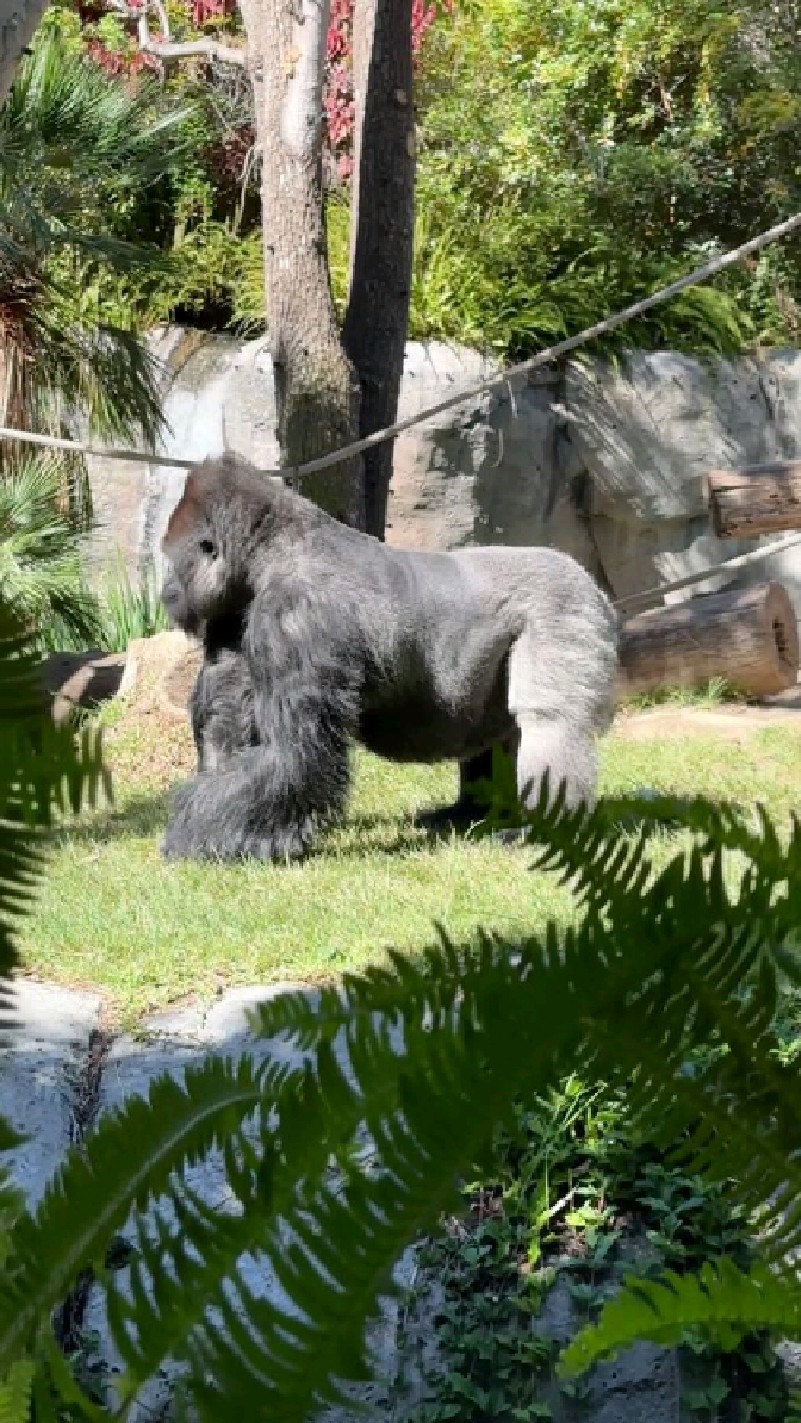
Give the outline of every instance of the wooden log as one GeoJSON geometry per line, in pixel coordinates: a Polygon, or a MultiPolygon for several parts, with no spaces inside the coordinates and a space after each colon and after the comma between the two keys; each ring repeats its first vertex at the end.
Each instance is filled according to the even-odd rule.
{"type": "Polygon", "coordinates": [[[781,584],[768,582],[753,587],[719,592],[633,616],[623,622],[621,630],[619,696],[628,697],[657,689],[700,686],[717,677],[748,696],[773,695],[796,684],[799,668],[799,646],[797,620],[787,592],[781,584]]]}
{"type": "Polygon", "coordinates": [[[801,460],[750,466],[740,471],[716,470],[708,475],[708,499],[714,532],[720,538],[749,538],[784,530],[801,529],[801,460]]]}

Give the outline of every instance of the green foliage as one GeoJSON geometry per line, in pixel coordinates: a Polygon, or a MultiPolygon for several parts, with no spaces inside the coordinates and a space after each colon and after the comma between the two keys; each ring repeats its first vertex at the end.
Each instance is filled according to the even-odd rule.
{"type": "Polygon", "coordinates": [[[129,329],[111,325],[92,304],[94,285],[110,273],[151,272],[164,268],[164,259],[155,245],[144,245],[120,230],[120,215],[154,189],[185,156],[187,111],[157,111],[153,89],[145,84],[132,91],[116,84],[55,34],[45,30],[19,68],[12,90],[0,114],[0,308],[3,312],[3,360],[20,408],[13,412],[34,425],[62,418],[65,405],[72,414],[83,412],[102,435],[131,439],[140,429],[151,440],[160,426],[153,361],[129,329]]]}
{"type": "MultiPolygon", "coordinates": [[[[642,0],[605,0],[589,7],[575,0],[546,5],[540,0],[462,0],[426,34],[417,88],[420,130],[410,334],[470,342],[510,356],[522,356],[603,317],[800,207],[801,193],[798,19],[792,7],[713,0],[674,0],[657,8],[642,0]]],[[[220,328],[260,329],[265,319],[258,184],[252,98],[243,77],[203,85],[183,67],[169,76],[164,100],[190,99],[193,114],[181,130],[186,144],[156,188],[145,195],[128,187],[112,204],[114,231],[155,244],[166,259],[163,268],[97,280],[94,271],[82,275],[96,315],[136,326],[171,319],[220,328]]],[[[683,295],[604,342],[607,346],[670,346],[711,353],[737,351],[749,343],[794,343],[799,334],[799,254],[792,242],[683,295]]],[[[348,195],[331,192],[327,216],[332,285],[340,311],[347,297],[348,195]]],[[[94,29],[114,53],[124,49],[117,16],[105,16],[94,29]]],[[[51,23],[66,45],[77,43],[67,12],[57,8],[51,23]]],[[[175,34],[189,33],[176,6],[175,34]]]]}
{"type": "MultiPolygon", "coordinates": [[[[38,661],[26,626],[27,618],[0,593],[0,1031],[13,1030],[13,1002],[9,981],[17,962],[13,929],[29,905],[44,868],[46,846],[44,833],[52,824],[56,813],[79,809],[84,800],[94,804],[101,786],[110,790],[102,762],[99,733],[87,730],[78,741],[68,728],[54,726],[38,675],[38,661]]],[[[0,1367],[0,1420],[4,1423],[27,1423],[34,1373],[33,1362],[21,1353],[0,1367]]],[[[5,1282],[10,1265],[12,1233],[23,1217],[23,1199],[10,1185],[5,1167],[0,1163],[0,1271],[5,1282]]],[[[19,1143],[19,1139],[0,1116],[0,1153],[19,1143]]]]}
{"type": "MultiPolygon", "coordinates": [[[[261,1066],[214,1062],[188,1072],[183,1089],[166,1079],[101,1123],[81,1156],[73,1155],[37,1212],[15,1224],[0,1311],[0,1378],[19,1357],[36,1357],[58,1385],[46,1320],[55,1303],[82,1269],[102,1266],[111,1236],[135,1210],[131,1289],[105,1274],[111,1327],[125,1364],[120,1396],[130,1399],[168,1355],[189,1365],[185,1385],[202,1420],[232,1416],[306,1418],[319,1402],[341,1396],[340,1381],[365,1376],[364,1324],[391,1285],[389,1273],[402,1248],[458,1203],[457,1180],[489,1169],[498,1130],[514,1131],[517,1102],[537,1102],[581,1063],[584,1077],[603,1081],[624,1106],[629,1131],[661,1148],[666,1162],[726,1190],[729,1205],[760,1214],[761,1258],[783,1283],[783,1299],[750,1319],[728,1271],[715,1300],[714,1327],[726,1342],[755,1324],[791,1330],[797,1323],[797,1282],[785,1262],[801,1236],[797,1073],[777,1056],[776,1017],[782,980],[799,984],[797,902],[801,877],[801,825],[782,842],[765,815],[752,820],[703,803],[612,801],[591,813],[546,809],[546,787],[530,827],[545,846],[537,860],[571,885],[584,914],[576,928],[513,944],[487,936],[459,948],[443,939],[416,962],[394,956],[391,966],[322,990],[317,1002],[298,992],[265,1004],[256,1018],[263,1036],[282,1035],[306,1055],[261,1066]],[[190,1170],[218,1144],[236,1212],[217,1214],[194,1191],[190,1170]],[[237,1268],[244,1251],[255,1252],[292,1302],[292,1314],[247,1290],[237,1268]],[[648,856],[649,831],[668,816],[692,829],[695,841],[657,869],[648,856]],[[619,821],[639,812],[643,824],[636,836],[621,839],[619,821]],[[727,873],[734,852],[739,875],[727,873]]],[[[683,1196],[657,1186],[655,1211],[665,1240],[682,1243],[683,1196]]],[[[617,1312],[614,1340],[620,1342],[636,1316],[617,1312]]],[[[689,1297],[687,1323],[698,1322],[699,1301],[689,1297]]]]}
{"type": "Polygon", "coordinates": [[[81,556],[81,531],[71,514],[61,512],[64,492],[64,467],[61,458],[47,456],[29,456],[16,463],[0,482],[0,603],[13,610],[40,647],[57,648],[100,646],[100,619],[97,601],[85,586],[81,556]]]}
{"type": "MultiPolygon", "coordinates": [[[[90,71],[100,89],[107,87],[133,105],[132,132],[152,133],[152,177],[139,178],[137,151],[133,162],[123,153],[101,211],[104,233],[118,244],[139,249],[140,261],[110,266],[71,253],[71,261],[58,264],[59,277],[70,282],[84,321],[140,331],[168,319],[217,328],[239,323],[239,290],[243,262],[247,266],[249,240],[256,234],[260,243],[258,167],[253,142],[253,98],[249,76],[226,66],[212,69],[189,62],[172,68],[158,78],[141,64],[130,23],[111,13],[81,21],[66,0],[56,0],[40,28],[35,46],[54,43],[79,68],[90,71]]],[[[168,5],[172,38],[178,40],[196,38],[186,5],[168,5]]],[[[222,12],[203,23],[202,32],[210,35],[224,23],[228,34],[238,19],[222,12]]]]}
{"type": "Polygon", "coordinates": [[[108,578],[100,596],[100,640],[98,645],[111,652],[125,652],[132,639],[147,638],[171,626],[159,596],[158,583],[154,571],[150,568],[142,574],[137,582],[132,581],[124,565],[120,560],[115,573],[108,578]]]}
{"type": "Polygon", "coordinates": [[[725,1257],[704,1265],[697,1275],[681,1275],[667,1270],[658,1280],[636,1279],[605,1307],[598,1324],[567,1347],[560,1363],[565,1376],[582,1371],[598,1360],[614,1354],[637,1338],[649,1338],[662,1345],[677,1344],[690,1327],[706,1332],[734,1348],[743,1336],[758,1326],[796,1338],[801,1337],[801,1302],[798,1287],[788,1276],[777,1276],[765,1267],[754,1266],[747,1274],[725,1257]]]}
{"type": "Polygon", "coordinates": [[[626,699],[626,704],[630,709],[643,710],[659,706],[713,707],[745,701],[743,694],[726,682],[724,678],[714,677],[706,683],[693,687],[660,687],[646,693],[641,693],[626,699]]]}
{"type": "MultiPolygon", "coordinates": [[[[87,729],[77,743],[69,728],[53,726],[47,700],[38,676],[38,658],[32,650],[30,635],[18,611],[0,599],[0,807],[0,980],[7,978],[16,962],[12,926],[31,898],[43,864],[43,831],[52,825],[55,811],[78,810],[86,797],[93,804],[102,785],[109,789],[103,773],[99,733],[87,729]]],[[[8,998],[0,990],[0,1010],[8,1005],[8,998]]]]}
{"type": "Polygon", "coordinates": [[[14,1365],[9,1371],[8,1377],[0,1383],[0,1423],[29,1423],[34,1371],[32,1365],[26,1360],[14,1365]]]}
{"type": "MultiPolygon", "coordinates": [[[[674,0],[657,8],[641,0],[606,0],[590,6],[571,0],[545,6],[538,0],[470,0],[428,35],[421,85],[423,131],[418,176],[418,226],[412,325],[419,334],[446,334],[521,355],[597,320],[800,207],[800,192],[797,16],[783,9],[714,0],[674,0]]],[[[622,332],[624,344],[732,352],[753,339],[793,341],[797,333],[798,254],[794,245],[683,296],[622,332]]]]}
{"type": "MultiPolygon", "coordinates": [[[[576,1324],[592,1319],[636,1263],[639,1282],[666,1270],[695,1271],[721,1256],[745,1269],[754,1257],[747,1222],[724,1188],[662,1161],[657,1148],[632,1136],[624,1097],[610,1095],[602,1085],[589,1087],[573,1075],[546,1097],[517,1110],[511,1131],[499,1133],[490,1174],[464,1185],[462,1211],[447,1220],[420,1257],[415,1287],[405,1309],[407,1350],[431,1331],[431,1301],[435,1302],[436,1347],[424,1368],[425,1400],[413,1410],[410,1423],[438,1423],[452,1417],[475,1423],[487,1416],[518,1418],[548,1417],[560,1394],[587,1388],[579,1367],[555,1369],[559,1348],[548,1327],[564,1328],[565,1310],[572,1309],[576,1324]],[[559,1302],[556,1312],[542,1311],[547,1295],[557,1285],[559,1302]]],[[[707,1418],[712,1396],[746,1410],[736,1416],[786,1420],[786,1383],[772,1347],[773,1323],[758,1332],[753,1326],[745,1345],[727,1350],[705,1339],[693,1324],[678,1322],[673,1343],[679,1345],[684,1399],[694,1416],[707,1418]]]]}

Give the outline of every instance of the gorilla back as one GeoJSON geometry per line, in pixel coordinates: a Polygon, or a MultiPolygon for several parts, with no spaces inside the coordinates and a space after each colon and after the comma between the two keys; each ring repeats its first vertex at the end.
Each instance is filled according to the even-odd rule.
{"type": "Polygon", "coordinates": [[[168,569],[162,595],[173,621],[211,641],[215,626],[242,626],[231,675],[253,698],[239,748],[179,792],[165,843],[167,856],[282,858],[305,853],[319,824],[342,812],[347,798],[351,738],[392,759],[426,761],[457,759],[463,772],[459,810],[470,810],[468,787],[497,741],[515,753],[520,796],[535,797],[545,770],[553,790],[564,781],[568,803],[593,802],[596,784],[596,737],[608,728],[613,713],[618,621],[606,597],[573,558],[548,548],[486,547],[447,553],[400,551],[347,528],[277,482],[228,462],[208,462],[191,471],[162,543],[168,569]]]}

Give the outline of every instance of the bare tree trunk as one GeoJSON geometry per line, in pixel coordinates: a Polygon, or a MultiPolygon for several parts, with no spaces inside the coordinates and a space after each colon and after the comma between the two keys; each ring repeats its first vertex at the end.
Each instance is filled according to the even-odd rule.
{"type": "MultiPolygon", "coordinates": [[[[349,299],[344,328],[345,348],[358,373],[361,389],[360,434],[365,437],[396,419],[408,324],[414,229],[415,128],[412,88],[412,0],[356,0],[353,29],[353,54],[356,113],[354,181],[351,222],[351,270],[349,299]]],[[[366,531],[383,540],[394,445],[390,440],[364,455],[366,531]]]]}
{"type": "MultiPolygon", "coordinates": [[[[340,339],[330,288],[323,217],[322,178],[322,78],[328,20],[328,0],[242,0],[253,77],[257,133],[262,153],[262,193],[267,313],[275,375],[279,425],[278,436],[284,463],[294,465],[346,444],[358,436],[359,384],[340,339]]],[[[303,482],[303,492],[344,522],[364,527],[362,463],[358,458],[303,482]]]]}

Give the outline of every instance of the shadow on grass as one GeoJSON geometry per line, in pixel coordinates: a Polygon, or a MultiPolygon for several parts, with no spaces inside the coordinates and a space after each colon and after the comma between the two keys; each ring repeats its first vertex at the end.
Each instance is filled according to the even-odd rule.
{"type": "Polygon", "coordinates": [[[109,808],[77,821],[70,822],[59,828],[54,837],[57,843],[79,844],[99,841],[111,841],[127,838],[140,838],[161,835],[166,828],[172,792],[167,791],[157,794],[148,794],[131,800],[121,809],[109,808]]]}
{"type": "MultiPolygon", "coordinates": [[[[426,823],[432,809],[427,804],[424,809],[403,811],[395,815],[380,811],[354,815],[321,833],[307,857],[307,862],[332,857],[358,858],[367,855],[393,856],[424,852],[433,853],[452,844],[477,845],[484,843],[537,850],[539,843],[536,838],[528,838],[521,827],[513,826],[482,833],[478,819],[463,820],[434,812],[435,824],[426,823]]],[[[121,808],[110,807],[78,821],[65,824],[54,833],[56,845],[83,845],[114,842],[127,839],[162,839],[168,824],[173,788],[132,798],[121,808]]],[[[623,835],[634,835],[644,826],[654,835],[672,833],[683,828],[680,822],[673,820],[655,820],[644,807],[643,816],[631,815],[613,822],[623,835]]]]}
{"type": "MultiPolygon", "coordinates": [[[[379,812],[351,817],[320,835],[308,857],[312,860],[338,854],[357,856],[367,853],[393,855],[432,847],[443,838],[426,835],[415,825],[413,813],[397,815],[379,812]]],[[[121,808],[110,807],[79,820],[66,823],[57,829],[53,837],[56,845],[84,845],[130,839],[156,838],[160,841],[168,825],[173,789],[132,798],[121,808]]]]}

